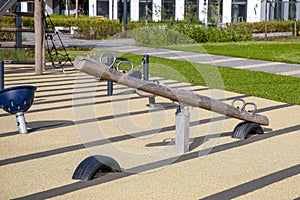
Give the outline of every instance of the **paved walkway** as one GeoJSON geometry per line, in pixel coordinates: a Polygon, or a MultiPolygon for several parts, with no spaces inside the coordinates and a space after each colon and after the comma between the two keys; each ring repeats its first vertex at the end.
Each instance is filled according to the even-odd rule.
{"type": "MultiPolygon", "coordinates": [[[[251,70],[255,71],[259,71],[278,74],[300,77],[300,64],[290,64],[279,62],[272,62],[266,61],[232,57],[226,56],[222,56],[189,52],[177,51],[157,48],[139,47],[134,45],[134,41],[130,39],[104,40],[83,40],[71,38],[69,34],[60,34],[65,45],[66,46],[81,46],[100,49],[124,52],[128,52],[136,54],[148,54],[154,56],[178,60],[183,60],[191,62],[207,64],[212,64],[220,66],[251,70]]],[[[28,39],[26,43],[33,43],[33,34],[28,34],[28,33],[24,36],[28,39]]]]}

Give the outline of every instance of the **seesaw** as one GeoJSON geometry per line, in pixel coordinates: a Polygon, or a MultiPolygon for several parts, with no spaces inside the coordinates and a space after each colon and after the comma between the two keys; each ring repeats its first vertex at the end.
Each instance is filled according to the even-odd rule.
{"type": "MultiPolygon", "coordinates": [[[[114,63],[107,65],[82,56],[77,56],[74,62],[75,69],[98,78],[124,85],[146,93],[166,98],[179,103],[176,113],[176,133],[175,144],[176,152],[181,153],[186,153],[189,149],[189,111],[188,106],[196,107],[204,109],[244,121],[236,126],[232,134],[232,138],[246,139],[249,134],[262,134],[264,133],[261,125],[269,125],[269,121],[267,117],[256,113],[257,109],[255,103],[248,103],[241,99],[235,99],[230,105],[218,100],[213,99],[209,97],[197,94],[191,91],[179,89],[170,88],[160,83],[147,80],[143,80],[129,74],[121,72],[113,67],[114,63]],[[240,106],[236,106],[237,103],[242,105],[240,106]],[[250,106],[253,110],[248,110],[250,106]]],[[[73,179],[88,180],[92,180],[95,174],[101,172],[101,170],[113,172],[121,171],[121,169],[117,162],[112,158],[104,156],[90,156],[81,162],[73,174],[73,179]]]]}

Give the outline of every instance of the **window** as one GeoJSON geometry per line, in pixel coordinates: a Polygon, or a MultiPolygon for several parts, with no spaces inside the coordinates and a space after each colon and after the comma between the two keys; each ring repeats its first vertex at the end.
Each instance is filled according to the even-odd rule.
{"type": "Polygon", "coordinates": [[[34,2],[28,2],[27,5],[27,12],[34,12],[34,2]]]}
{"type": "Polygon", "coordinates": [[[247,0],[233,0],[232,3],[232,9],[231,14],[232,18],[232,22],[241,22],[246,21],[247,17],[247,0]]]}
{"type": "Polygon", "coordinates": [[[140,0],[139,3],[139,16],[140,20],[146,20],[147,17],[147,21],[148,20],[152,19],[152,0],[140,0]]]}
{"type": "Polygon", "coordinates": [[[185,3],[185,19],[189,21],[191,23],[192,21],[197,19],[197,0],[186,0],[185,3]]]}
{"type": "Polygon", "coordinates": [[[103,16],[104,17],[108,17],[109,13],[109,1],[107,0],[97,0],[97,12],[96,10],[97,15],[103,16]]]}
{"type": "Polygon", "coordinates": [[[162,11],[161,16],[162,14],[162,20],[174,20],[175,16],[175,0],[162,0],[162,11]]]}
{"type": "Polygon", "coordinates": [[[218,9],[220,8],[220,10],[219,21],[222,22],[223,6],[223,1],[220,1],[220,6],[218,4],[218,0],[210,0],[212,1],[208,1],[208,22],[209,24],[213,24],[217,23],[218,15],[218,9]]]}

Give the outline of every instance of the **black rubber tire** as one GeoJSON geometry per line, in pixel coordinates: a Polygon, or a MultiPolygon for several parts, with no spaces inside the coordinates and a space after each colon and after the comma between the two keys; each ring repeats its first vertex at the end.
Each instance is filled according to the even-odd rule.
{"type": "Polygon", "coordinates": [[[72,179],[82,180],[86,180],[85,181],[94,179],[95,175],[98,174],[96,175],[112,172],[121,172],[121,169],[119,165],[113,158],[105,156],[97,155],[93,156],[88,157],[81,162],[77,167],[73,174],[72,179]]]}
{"type": "Polygon", "coordinates": [[[264,134],[263,128],[258,124],[253,122],[240,122],[235,128],[232,134],[232,138],[236,138],[241,139],[243,140],[247,138],[249,134],[264,134]]]}

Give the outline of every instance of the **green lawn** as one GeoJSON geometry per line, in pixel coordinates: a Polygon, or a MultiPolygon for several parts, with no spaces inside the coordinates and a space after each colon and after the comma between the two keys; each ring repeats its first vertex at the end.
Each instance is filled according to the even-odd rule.
{"type": "Polygon", "coordinates": [[[300,64],[300,39],[291,39],[287,40],[265,41],[238,42],[222,43],[209,43],[199,44],[179,45],[175,45],[165,46],[161,48],[170,48],[168,49],[187,51],[204,53],[204,52],[212,54],[229,56],[247,58],[280,62],[293,63],[300,64]]]}

